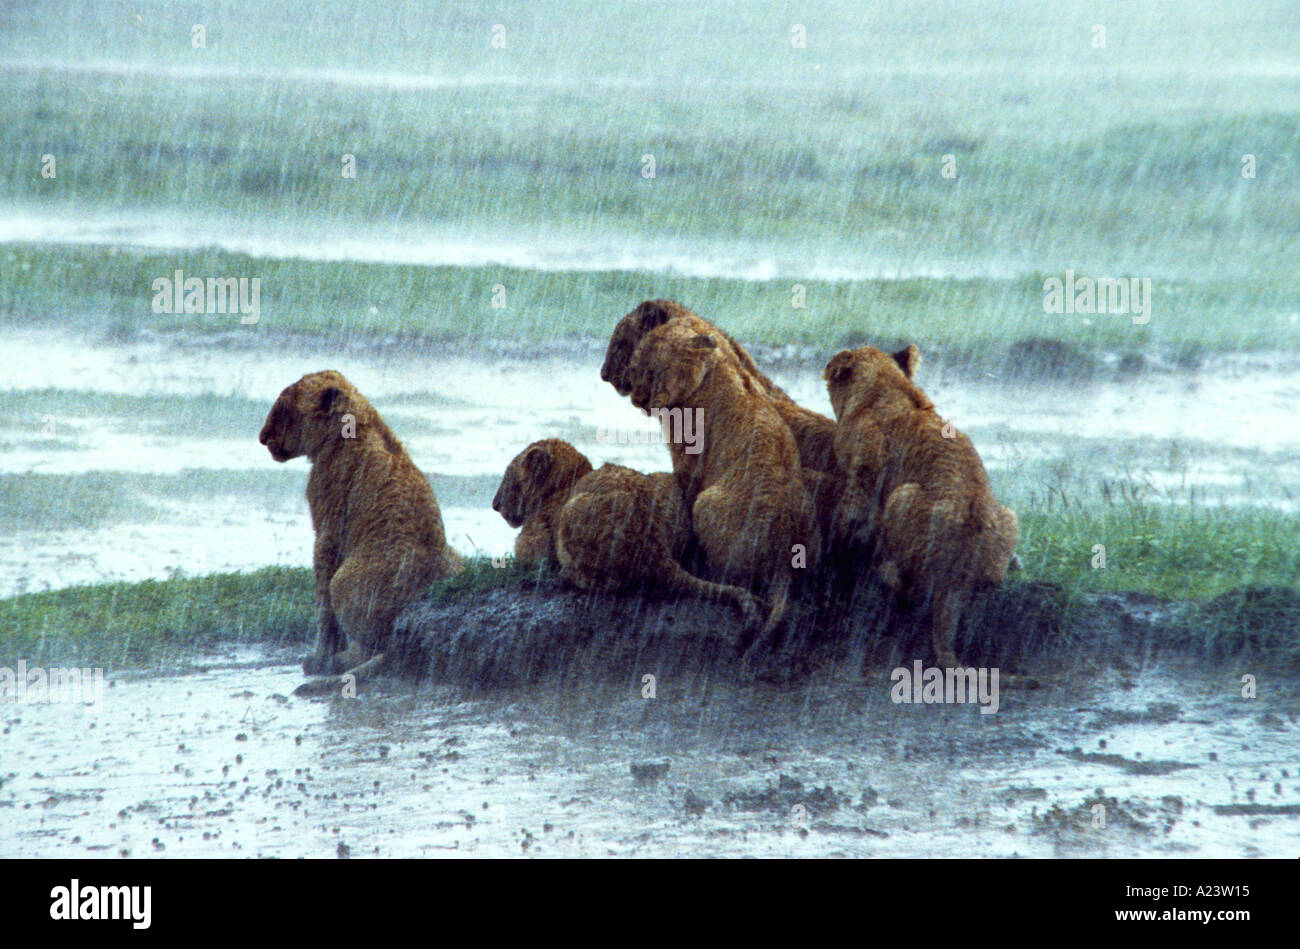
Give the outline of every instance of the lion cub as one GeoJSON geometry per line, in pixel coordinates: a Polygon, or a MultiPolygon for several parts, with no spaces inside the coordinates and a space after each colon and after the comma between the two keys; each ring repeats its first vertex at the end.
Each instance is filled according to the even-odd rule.
{"type": "Polygon", "coordinates": [[[593,471],[589,460],[563,439],[543,439],[532,444],[509,463],[492,505],[512,527],[523,527],[515,543],[515,559],[526,564],[547,562],[560,568],[562,579],[583,590],[619,590],[648,580],[669,591],[732,602],[742,613],[748,626],[757,623],[760,604],[750,592],[739,587],[707,582],[689,573],[678,563],[690,542],[691,530],[675,479],[666,473],[648,475],[611,463],[593,471]]]}
{"type": "Polygon", "coordinates": [[[803,482],[798,450],[790,430],[755,380],[741,369],[712,335],[698,333],[693,322],[677,319],[649,332],[639,342],[628,369],[631,399],[637,407],[692,408],[703,411],[703,446],[700,454],[688,456],[682,481],[695,530],[710,570],[723,580],[767,592],[772,609],[761,633],[743,657],[742,668],[749,670],[757,653],[769,643],[786,610],[800,544],[806,567],[814,568],[821,542],[811,503],[803,482]]]}
{"type": "MultiPolygon", "coordinates": [[[[819,413],[801,407],[761,371],[745,348],[716,326],[675,301],[659,299],[644,301],[621,319],[614,329],[601,371],[601,378],[612,385],[620,395],[628,396],[631,390],[629,369],[637,345],[648,333],[670,322],[681,322],[698,334],[708,335],[718,342],[720,350],[731,357],[740,371],[754,382],[756,392],[765,396],[790,430],[797,444],[802,467],[820,472],[833,472],[837,469],[834,448],[834,422],[819,413]]],[[[680,448],[669,443],[675,460],[680,448]]]]}
{"type": "Polygon", "coordinates": [[[926,598],[931,612],[932,645],[941,666],[956,667],[953,643],[961,612],[975,588],[1002,582],[1018,538],[1016,514],[995,501],[982,461],[968,437],[945,425],[922,390],[911,381],[921,358],[916,346],[911,345],[892,356],[870,346],[836,354],[825,367],[824,375],[838,424],[834,446],[846,481],[833,518],[836,545],[873,550],[877,573],[889,587],[926,598]]]}
{"type": "MultiPolygon", "coordinates": [[[[258,439],[278,463],[305,455],[312,464],[306,493],[316,538],[314,552],[318,637],[314,652],[303,664],[307,674],[347,672],[358,679],[381,666],[396,615],[434,580],[461,572],[461,559],[447,544],[439,508],[430,484],[370,403],[337,371],[310,373],[282,391],[269,413],[258,439]]],[[[301,691],[324,691],[334,687],[328,681],[301,691]]]]}

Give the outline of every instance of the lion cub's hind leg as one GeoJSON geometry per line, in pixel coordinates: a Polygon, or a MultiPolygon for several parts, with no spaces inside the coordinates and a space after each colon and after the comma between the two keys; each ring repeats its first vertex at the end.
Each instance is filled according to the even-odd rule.
{"type": "Polygon", "coordinates": [[[567,500],[557,516],[554,531],[554,546],[562,580],[580,590],[617,589],[635,568],[626,555],[624,533],[635,528],[630,522],[637,514],[632,499],[622,492],[606,489],[578,490],[567,500]]]}
{"type": "Polygon", "coordinates": [[[330,580],[329,593],[340,632],[346,644],[344,649],[329,658],[320,671],[326,673],[325,678],[305,683],[294,692],[301,695],[327,694],[339,690],[349,681],[356,684],[373,677],[384,665],[384,646],[397,616],[393,605],[414,599],[419,593],[421,575],[414,555],[399,549],[370,553],[359,552],[348,558],[330,580]]]}
{"type": "Polygon", "coordinates": [[[303,660],[303,671],[308,674],[320,674],[330,672],[332,657],[345,647],[346,643],[333,610],[330,594],[330,582],[336,565],[334,545],[322,534],[317,537],[314,550],[313,563],[317,624],[317,638],[313,651],[303,660]]]}
{"type": "MultiPolygon", "coordinates": [[[[970,602],[971,594],[968,589],[954,589],[946,591],[936,591],[934,596],[932,628],[932,646],[940,666],[944,668],[963,668],[954,652],[954,643],[962,609],[970,602]]],[[[999,672],[999,686],[1003,688],[1031,690],[1040,688],[1042,684],[1039,679],[1028,675],[999,672]]]]}
{"type": "Polygon", "coordinates": [[[346,667],[354,666],[379,650],[395,619],[387,605],[397,599],[394,595],[403,584],[380,564],[367,564],[361,555],[349,558],[335,575],[330,584],[331,598],[340,627],[348,644],[341,657],[346,667]]]}

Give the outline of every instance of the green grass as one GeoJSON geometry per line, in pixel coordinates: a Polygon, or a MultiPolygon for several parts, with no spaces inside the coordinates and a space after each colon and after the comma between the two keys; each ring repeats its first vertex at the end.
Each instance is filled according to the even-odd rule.
{"type": "Polygon", "coordinates": [[[444,605],[462,597],[472,596],[498,589],[521,591],[535,588],[540,584],[558,582],[558,575],[543,565],[532,567],[521,565],[511,557],[504,560],[501,566],[496,566],[491,557],[467,557],[465,561],[465,569],[460,575],[433,583],[426,595],[427,601],[436,606],[444,605]]]}
{"type": "Polygon", "coordinates": [[[1300,589],[1300,519],[1257,508],[1203,508],[1157,504],[1075,505],[1017,509],[1022,537],[1018,549],[1026,578],[1055,582],[1071,592],[1138,591],[1177,600],[1204,600],[1244,586],[1282,585],[1300,589]],[[1105,567],[1093,567],[1095,544],[1105,547],[1105,567]]]}
{"type": "Polygon", "coordinates": [[[407,91],[245,80],[202,82],[143,75],[78,77],[71,96],[45,74],[14,73],[0,113],[0,198],[49,210],[111,208],[227,215],[283,225],[312,221],[347,232],[380,222],[412,227],[463,226],[484,234],[540,226],[549,234],[659,234],[835,248],[858,260],[862,251],[948,261],[994,252],[1007,261],[1058,259],[1083,266],[1100,258],[1191,274],[1190,259],[1214,259],[1216,272],[1242,279],[1282,269],[1297,209],[1293,144],[1300,133],[1293,88],[1262,79],[1242,88],[1236,102],[1209,101],[1193,116],[1161,99],[1177,87],[1149,76],[1122,76],[1101,89],[1094,76],[1061,74],[1011,110],[1006,98],[1023,94],[1022,75],[988,69],[979,96],[964,94],[960,113],[951,108],[951,80],[917,76],[902,97],[885,82],[848,98],[840,86],[815,81],[774,89],[757,73],[746,88],[717,87],[707,95],[668,83],[629,94],[608,88],[568,89],[547,85],[407,91]],[[59,160],[55,180],[33,173],[33,150],[59,160]],[[1256,179],[1242,179],[1238,159],[1247,152],[1260,156],[1256,179]],[[342,178],[340,155],[356,155],[358,177],[342,178]],[[938,173],[945,153],[958,159],[956,180],[938,173]],[[656,178],[641,176],[643,154],[656,156],[656,178]],[[1114,108],[1114,99],[1127,93],[1127,109],[1114,108]]]}
{"type": "Polygon", "coordinates": [[[309,568],[266,568],[256,572],[128,583],[96,584],[0,599],[0,663],[12,667],[20,657],[32,664],[64,663],[113,669],[159,665],[171,656],[193,655],[207,646],[230,642],[308,643],[314,631],[313,579],[309,568]]]}
{"type": "MultiPolygon", "coordinates": [[[[1114,504],[1093,509],[1020,510],[1023,571],[1008,582],[1046,581],[1059,585],[1068,609],[1081,609],[1087,593],[1135,591],[1181,602],[1180,612],[1171,625],[1174,635],[1212,654],[1228,654],[1244,646],[1300,661],[1300,521],[1257,509],[1210,511],[1183,506],[1114,504]],[[1093,544],[1106,545],[1106,568],[1093,568],[1093,544]]],[[[270,568],[255,572],[84,586],[0,599],[0,664],[67,662],[123,667],[156,665],[175,655],[191,655],[218,642],[308,642],[314,625],[311,571],[306,569],[270,568]]],[[[509,561],[496,568],[488,557],[472,557],[461,575],[432,585],[426,596],[435,606],[496,589],[519,591],[556,585],[556,574],[509,561]]]]}
{"type": "MultiPolygon", "coordinates": [[[[831,282],[807,281],[806,307],[792,308],[791,282],[645,275],[627,272],[546,272],[495,267],[441,267],[260,259],[215,250],[162,254],[101,248],[15,245],[0,249],[0,326],[75,326],[125,340],[146,331],[187,336],[234,333],[253,341],[286,333],[306,333],[328,342],[377,334],[448,342],[494,340],[541,343],[567,338],[605,339],[615,322],[642,298],[662,296],[683,300],[745,342],[805,344],[829,351],[851,344],[916,342],[923,350],[999,366],[1015,341],[1037,337],[1060,339],[1087,352],[1149,353],[1177,359],[1192,351],[1300,350],[1300,284],[1292,284],[1290,272],[1256,279],[1178,282],[1158,288],[1150,323],[1137,327],[1124,315],[1081,317],[1043,313],[1042,273],[1014,280],[917,279],[831,282]],[[237,315],[153,314],[151,280],[179,268],[189,274],[255,277],[262,281],[260,323],[242,327],[237,315]],[[506,308],[492,308],[492,286],[507,287],[506,308]]],[[[162,423],[218,432],[259,426],[265,409],[234,397],[212,396],[209,404],[185,409],[193,415],[178,419],[174,405],[161,408],[162,423]]],[[[150,396],[106,398],[106,411],[147,411],[150,396]]],[[[32,404],[30,412],[48,412],[41,404],[32,404]]]]}
{"type": "MultiPolygon", "coordinates": [[[[220,643],[309,643],[314,635],[315,617],[312,572],[306,568],[273,567],[245,573],[227,573],[131,583],[90,584],[0,599],[0,665],[13,666],[19,658],[30,663],[100,665],[110,668],[159,665],[170,657],[190,655],[220,643]]],[[[521,590],[555,577],[546,570],[524,568],[511,560],[499,569],[487,558],[468,558],[463,574],[431,586],[427,597],[436,604],[498,588],[521,590]]]]}

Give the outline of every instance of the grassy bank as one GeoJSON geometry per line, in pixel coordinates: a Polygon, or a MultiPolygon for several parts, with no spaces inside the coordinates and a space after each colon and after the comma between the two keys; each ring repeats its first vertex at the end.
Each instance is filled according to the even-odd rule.
{"type": "Polygon", "coordinates": [[[4,665],[12,666],[20,658],[31,664],[61,664],[115,668],[160,665],[177,656],[193,655],[206,647],[225,642],[307,642],[313,634],[314,618],[312,571],[304,568],[267,568],[252,573],[91,585],[0,599],[0,639],[4,665]]]}
{"type": "MultiPolygon", "coordinates": [[[[1020,555],[1025,569],[1008,582],[1046,581],[1060,586],[1067,609],[1086,609],[1086,593],[1133,591],[1179,602],[1177,631],[1190,642],[1227,653],[1247,643],[1292,660],[1300,657],[1300,521],[1258,509],[1207,511],[1184,506],[1119,504],[1084,510],[1022,509],[1020,555]],[[1106,546],[1105,567],[1096,566],[1096,543],[1106,546]]],[[[176,655],[192,654],[219,641],[308,643],[314,626],[311,575],[308,569],[270,568],[250,573],[78,587],[0,599],[0,662],[102,664],[113,667],[159,664],[176,655]]],[[[466,573],[436,585],[428,594],[436,605],[499,587],[521,589],[554,582],[554,577],[510,562],[498,569],[487,558],[469,558],[466,573]]]]}
{"type": "MultiPolygon", "coordinates": [[[[539,344],[566,338],[606,339],[614,323],[641,298],[666,297],[682,300],[747,343],[810,345],[831,352],[846,345],[915,342],[924,350],[983,362],[1000,361],[1014,343],[1033,338],[1059,339],[1085,353],[1153,354],[1182,363],[1203,353],[1243,350],[1300,350],[1300,288],[1289,271],[1251,279],[1166,279],[1154,287],[1150,323],[1136,325],[1125,315],[1048,314],[1043,311],[1043,281],[1050,273],[1011,279],[804,280],[803,306],[795,308],[791,279],[763,281],[618,272],[552,272],[501,267],[449,267],[259,258],[212,249],[163,253],[94,246],[15,244],[0,248],[0,325],[72,327],[122,340],[147,332],[175,334],[178,338],[235,333],[250,344],[285,333],[306,333],[330,341],[382,335],[451,342],[502,340],[539,344]],[[258,278],[261,282],[259,323],[241,326],[238,314],[159,314],[152,312],[152,282],[178,269],[189,275],[258,278]],[[496,286],[504,287],[504,308],[492,306],[496,286]]],[[[256,413],[233,400],[218,407],[210,426],[256,413]]]]}
{"type": "Polygon", "coordinates": [[[1054,582],[1071,593],[1135,591],[1175,600],[1205,600],[1243,586],[1287,586],[1300,589],[1300,520],[1261,509],[1203,508],[1136,504],[1017,510],[1022,532],[1018,553],[1024,565],[1024,578],[1054,582]],[[1104,567],[1100,556],[1099,545],[1105,549],[1104,567]]]}

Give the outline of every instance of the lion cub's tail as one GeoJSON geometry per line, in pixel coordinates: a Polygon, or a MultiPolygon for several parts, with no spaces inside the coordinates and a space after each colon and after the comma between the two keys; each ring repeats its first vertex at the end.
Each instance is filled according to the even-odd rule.
{"type": "Polygon", "coordinates": [[[771,638],[787,613],[792,582],[792,568],[786,565],[775,577],[768,591],[768,598],[771,606],[769,615],[761,631],[761,636],[765,641],[771,638]]]}
{"type": "Polygon", "coordinates": [[[706,581],[690,573],[665,554],[658,578],[664,587],[672,591],[732,603],[743,616],[746,629],[756,627],[761,619],[761,604],[758,598],[749,591],[737,586],[706,581]]]}

